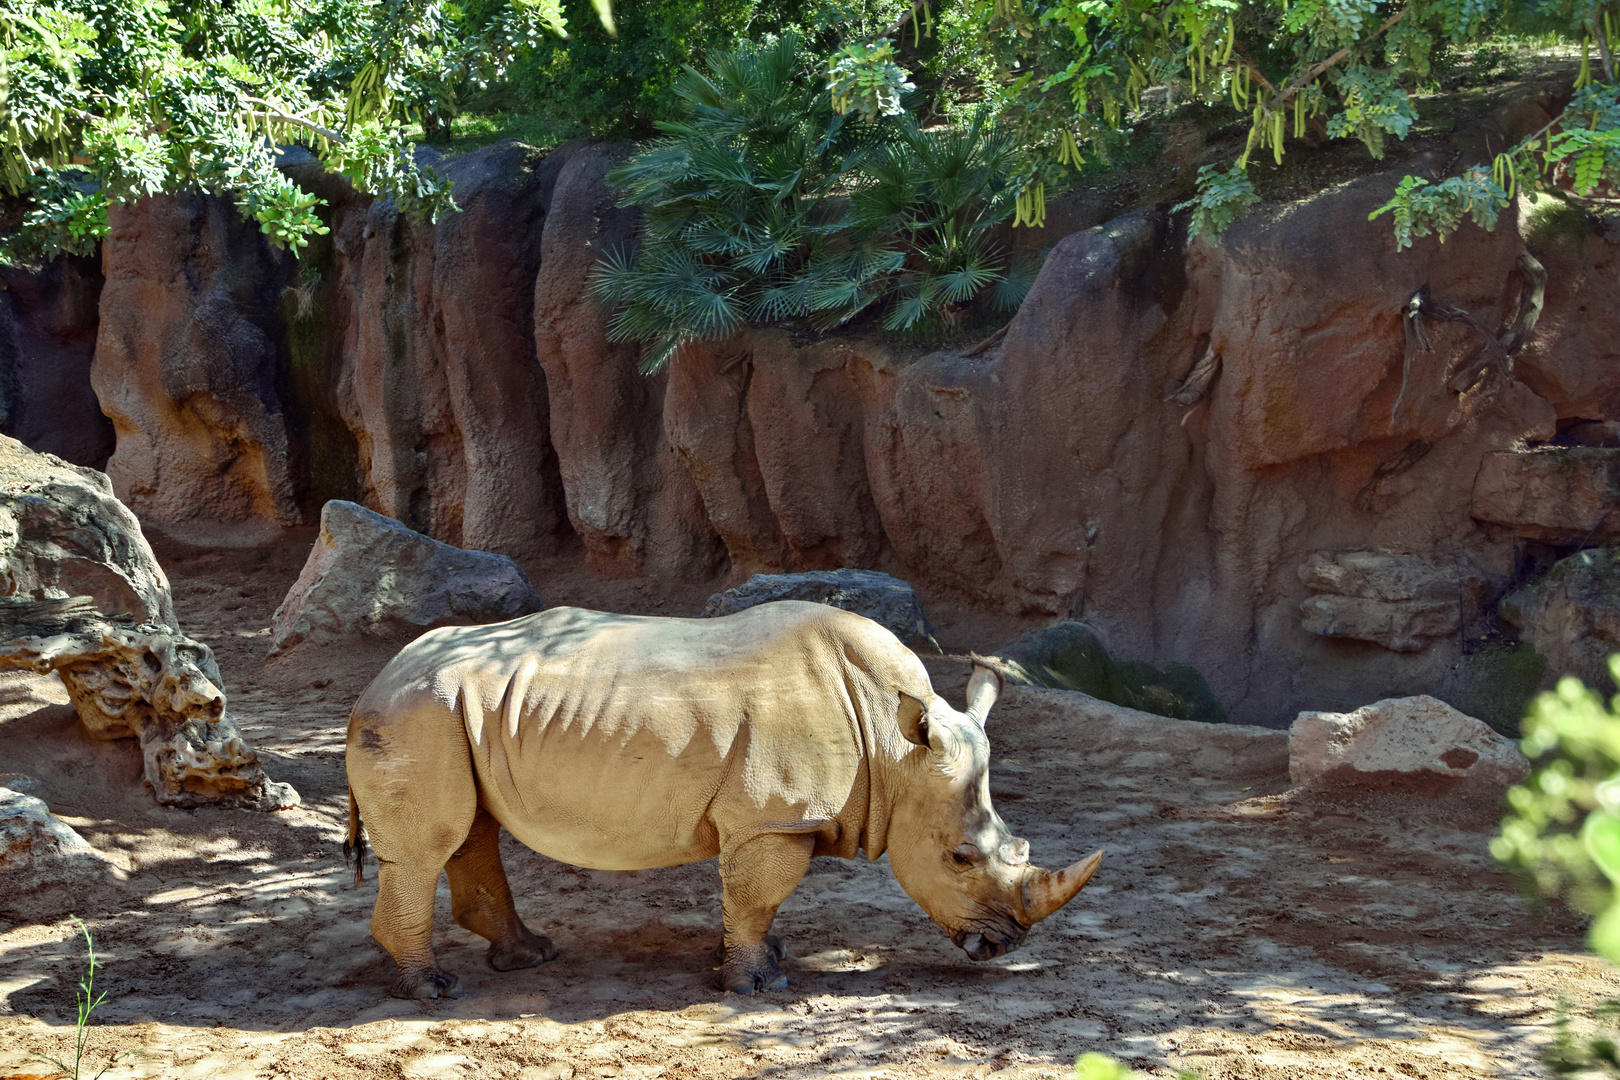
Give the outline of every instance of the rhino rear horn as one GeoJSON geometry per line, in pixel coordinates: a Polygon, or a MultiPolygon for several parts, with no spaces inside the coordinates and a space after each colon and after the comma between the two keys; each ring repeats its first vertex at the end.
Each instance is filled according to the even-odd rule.
{"type": "Polygon", "coordinates": [[[1025,913],[1031,925],[1053,914],[1071,900],[1087,883],[1100,865],[1104,852],[1100,849],[1084,859],[1058,872],[1036,869],[1031,871],[1023,885],[1025,913]]]}
{"type": "Polygon", "coordinates": [[[966,716],[982,729],[985,725],[990,710],[999,696],[1002,680],[998,673],[987,667],[975,665],[966,690],[967,703],[966,716]]]}

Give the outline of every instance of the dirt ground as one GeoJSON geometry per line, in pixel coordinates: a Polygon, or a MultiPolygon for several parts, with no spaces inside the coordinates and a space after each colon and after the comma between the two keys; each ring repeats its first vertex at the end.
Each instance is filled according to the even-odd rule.
{"type": "MultiPolygon", "coordinates": [[[[39,777],[46,801],[106,858],[103,872],[0,897],[0,1077],[52,1075],[26,1055],[69,1052],[83,951],[68,913],[87,920],[104,964],[95,985],[109,992],[88,1037],[92,1076],[108,1054],[134,1050],[105,1076],[242,1078],[453,1077],[571,1078],[1060,1077],[1085,1050],[1102,1050],[1158,1077],[1191,1068],[1205,1079],[1534,1076],[1561,998],[1580,1016],[1620,991],[1613,972],[1582,953],[1582,926],[1560,910],[1532,915],[1485,853],[1499,808],[1395,795],[1325,801],[1288,791],[1276,737],[1231,735],[1216,754],[1181,728],[1139,745],[1077,720],[1048,692],[1010,690],[991,716],[992,792],[999,811],[1044,865],[1066,864],[1101,845],[1109,854],[1094,883],[1008,957],[972,964],[899,889],[886,864],[819,859],[775,924],[790,950],[788,991],[740,999],[714,989],[720,893],[713,863],[638,873],[586,872],[555,863],[507,841],[504,850],[523,918],[561,947],[560,959],[532,971],[498,974],[483,964],[483,944],[453,925],[442,886],[435,947],[467,991],[459,1001],[399,1002],[384,993],[391,962],[367,934],[375,877],[353,888],[339,853],[347,807],[342,752],[347,709],[391,649],[327,649],[264,665],[270,615],[301,566],[312,532],[258,549],[207,550],[160,542],[183,627],[216,648],[234,713],[275,779],[294,783],[304,805],[280,814],[158,808],[140,785],[136,745],[89,743],[57,683],[17,675],[0,685],[0,769],[39,777]]],[[[579,573],[534,574],[546,602],[665,614],[696,614],[709,586],[595,581],[579,573]]],[[[1019,625],[931,604],[947,650],[995,647],[1019,625]]],[[[936,685],[959,702],[966,666],[931,658],[936,685]]]]}

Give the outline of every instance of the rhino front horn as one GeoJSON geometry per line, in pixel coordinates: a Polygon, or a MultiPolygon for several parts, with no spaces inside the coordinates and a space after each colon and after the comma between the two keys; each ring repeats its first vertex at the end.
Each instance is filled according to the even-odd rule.
{"type": "Polygon", "coordinates": [[[1053,914],[1071,900],[1087,883],[1100,865],[1104,852],[1100,849],[1084,859],[1058,872],[1036,869],[1032,870],[1023,886],[1026,915],[1031,925],[1053,914]]]}

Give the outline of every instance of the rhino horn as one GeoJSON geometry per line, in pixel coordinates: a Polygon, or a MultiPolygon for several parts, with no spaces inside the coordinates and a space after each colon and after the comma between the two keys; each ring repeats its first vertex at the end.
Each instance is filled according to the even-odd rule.
{"type": "Polygon", "coordinates": [[[1104,852],[1100,849],[1084,859],[1056,873],[1037,868],[1030,871],[1023,885],[1025,913],[1030,925],[1051,915],[1068,903],[1087,883],[1100,865],[1104,852]]]}
{"type": "Polygon", "coordinates": [[[967,717],[982,729],[985,725],[990,710],[999,696],[1001,681],[1000,675],[989,668],[975,665],[967,687],[967,717]]]}

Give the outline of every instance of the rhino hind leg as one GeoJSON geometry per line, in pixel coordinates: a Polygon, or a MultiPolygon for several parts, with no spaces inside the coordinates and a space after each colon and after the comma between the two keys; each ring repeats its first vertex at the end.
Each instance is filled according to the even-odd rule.
{"type": "Polygon", "coordinates": [[[498,972],[537,966],[554,958],[558,952],[550,940],[529,930],[518,916],[499,852],[499,823],[488,813],[480,808],[466,840],[445,865],[451,891],[453,916],[458,925],[489,940],[488,963],[498,972]]]}
{"type": "Polygon", "coordinates": [[[439,870],[378,860],[378,899],[371,926],[373,936],[395,959],[399,971],[390,992],[399,998],[419,998],[460,997],[462,993],[457,976],[438,967],[431,945],[433,908],[439,870]]]}
{"type": "Polygon", "coordinates": [[[725,957],[720,968],[722,988],[732,993],[751,994],[757,991],[786,989],[789,980],[777,962],[787,955],[780,939],[768,933],[778,908],[794,890],[808,868],[815,837],[801,834],[765,834],[751,839],[720,858],[725,957]]]}

